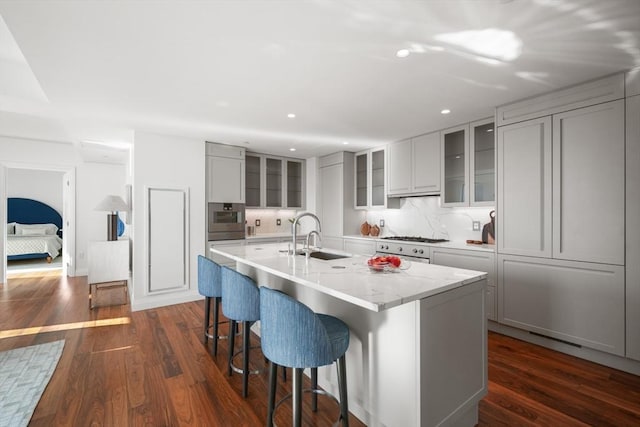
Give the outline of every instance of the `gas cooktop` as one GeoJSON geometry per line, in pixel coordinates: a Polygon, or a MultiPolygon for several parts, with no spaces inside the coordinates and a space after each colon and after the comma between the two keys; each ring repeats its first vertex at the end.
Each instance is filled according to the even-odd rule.
{"type": "Polygon", "coordinates": [[[387,240],[404,241],[409,242],[432,243],[436,243],[447,242],[450,240],[442,239],[437,239],[427,238],[412,236],[391,236],[387,237],[383,237],[381,238],[387,240]]]}

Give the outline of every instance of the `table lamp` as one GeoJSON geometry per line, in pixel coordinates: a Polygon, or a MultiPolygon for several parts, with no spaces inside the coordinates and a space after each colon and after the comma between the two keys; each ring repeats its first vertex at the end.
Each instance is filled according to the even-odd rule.
{"type": "Polygon", "coordinates": [[[107,240],[112,241],[117,240],[118,234],[118,211],[128,211],[129,208],[122,198],[116,195],[108,195],[96,206],[94,210],[99,211],[109,211],[107,230],[108,233],[107,240]]]}

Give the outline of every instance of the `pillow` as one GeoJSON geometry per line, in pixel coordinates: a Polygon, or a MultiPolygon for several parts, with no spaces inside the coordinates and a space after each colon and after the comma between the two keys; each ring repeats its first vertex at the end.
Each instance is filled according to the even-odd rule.
{"type": "Polygon", "coordinates": [[[14,222],[7,224],[7,234],[10,235],[14,235],[15,233],[15,227],[16,223],[14,222]]]}
{"type": "MultiPolygon", "coordinates": [[[[23,224],[15,223],[15,235],[25,235],[24,231],[30,229],[38,229],[38,234],[42,235],[47,234],[52,235],[57,233],[58,227],[54,224],[23,224]]],[[[33,233],[29,233],[29,235],[34,235],[33,233]]]]}
{"type": "Polygon", "coordinates": [[[27,236],[32,236],[39,235],[37,236],[45,235],[47,229],[44,227],[34,227],[32,228],[27,228],[22,230],[22,235],[27,236]]]}

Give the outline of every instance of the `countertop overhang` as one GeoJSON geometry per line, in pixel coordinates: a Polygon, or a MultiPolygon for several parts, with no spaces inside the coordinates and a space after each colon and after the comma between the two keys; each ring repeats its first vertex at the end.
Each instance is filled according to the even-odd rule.
{"type": "MultiPolygon", "coordinates": [[[[402,268],[392,272],[378,272],[370,270],[367,265],[367,257],[356,255],[345,258],[328,261],[305,257],[301,255],[291,256],[287,254],[287,243],[266,243],[253,245],[229,245],[209,248],[212,253],[224,256],[257,269],[367,309],[377,312],[431,296],[486,279],[488,273],[416,262],[408,262],[402,268]]],[[[333,249],[325,252],[342,253],[333,249]]]]}

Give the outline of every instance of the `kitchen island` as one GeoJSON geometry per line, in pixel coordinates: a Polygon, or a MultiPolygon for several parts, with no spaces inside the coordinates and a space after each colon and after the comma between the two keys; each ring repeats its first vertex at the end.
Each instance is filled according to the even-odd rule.
{"type": "MultiPolygon", "coordinates": [[[[259,285],[279,289],[303,302],[317,312],[333,315],[343,320],[351,330],[351,341],[347,356],[349,407],[351,412],[369,426],[428,426],[445,425],[472,426],[476,424],[478,403],[487,391],[487,335],[484,301],[487,273],[407,261],[400,269],[389,272],[371,271],[366,264],[367,257],[355,256],[332,260],[323,260],[287,255],[287,244],[275,244],[211,247],[210,252],[236,260],[237,270],[255,279],[259,285]]],[[[334,369],[330,366],[319,369],[318,380],[323,389],[337,395],[337,377],[334,369]]]]}

